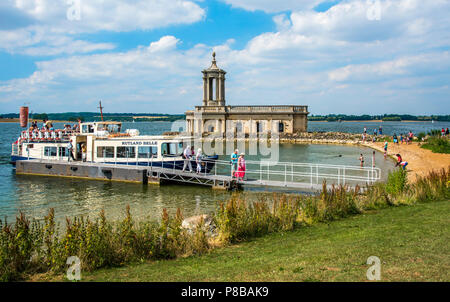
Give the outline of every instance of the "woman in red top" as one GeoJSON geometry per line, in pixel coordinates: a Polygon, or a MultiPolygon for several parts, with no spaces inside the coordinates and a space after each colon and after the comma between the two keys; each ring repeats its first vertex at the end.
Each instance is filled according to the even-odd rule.
{"type": "Polygon", "coordinates": [[[244,157],[244,153],[241,153],[239,158],[238,161],[238,169],[236,173],[235,174],[238,179],[239,180],[243,180],[243,179],[245,176],[246,166],[244,157]]]}

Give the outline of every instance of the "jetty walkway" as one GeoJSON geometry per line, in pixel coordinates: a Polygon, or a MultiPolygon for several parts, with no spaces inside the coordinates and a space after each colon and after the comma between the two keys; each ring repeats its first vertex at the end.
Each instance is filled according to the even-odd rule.
{"type": "Polygon", "coordinates": [[[94,163],[88,162],[31,159],[16,161],[16,175],[31,175],[48,176],[128,182],[147,184],[164,184],[172,182],[208,186],[213,188],[226,190],[239,189],[246,186],[253,186],[269,188],[279,188],[299,190],[321,190],[324,180],[330,188],[332,184],[352,187],[358,185],[363,186],[380,180],[381,172],[379,168],[321,164],[259,161],[246,161],[247,167],[244,180],[238,180],[231,176],[231,166],[229,161],[216,160],[213,168],[209,172],[203,171],[199,173],[183,171],[175,164],[169,168],[153,166],[150,162],[144,165],[132,165],[109,163],[94,163]]]}

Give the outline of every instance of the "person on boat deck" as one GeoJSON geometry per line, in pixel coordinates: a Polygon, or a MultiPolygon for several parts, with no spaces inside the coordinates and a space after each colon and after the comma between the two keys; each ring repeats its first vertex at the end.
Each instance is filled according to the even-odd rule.
{"type": "Polygon", "coordinates": [[[189,172],[193,172],[191,161],[191,158],[193,154],[191,147],[188,145],[185,149],[183,153],[184,163],[182,171],[184,172],[189,165],[189,172]]]}
{"type": "Polygon", "coordinates": [[[86,144],[82,144],[82,148],[81,146],[82,152],[82,161],[85,162],[86,162],[87,152],[87,148],[86,144]]]}
{"type": "Polygon", "coordinates": [[[203,156],[202,154],[202,150],[203,149],[199,148],[196,155],[195,160],[196,158],[196,172],[197,174],[201,173],[202,162],[201,160],[203,156]]]}
{"type": "Polygon", "coordinates": [[[238,150],[237,148],[234,152],[233,154],[232,152],[231,159],[232,170],[231,173],[232,177],[235,177],[235,172],[237,171],[238,167],[238,150]]]}
{"type": "Polygon", "coordinates": [[[239,158],[238,161],[238,168],[236,173],[235,173],[237,178],[242,181],[244,178],[245,177],[246,165],[244,157],[244,153],[241,153],[239,158]]]}
{"type": "Polygon", "coordinates": [[[67,146],[68,152],[69,152],[68,157],[68,159],[69,163],[71,158],[73,158],[71,159],[75,161],[76,159],[74,157],[73,153],[73,149],[72,140],[69,140],[69,142],[67,146]]]}

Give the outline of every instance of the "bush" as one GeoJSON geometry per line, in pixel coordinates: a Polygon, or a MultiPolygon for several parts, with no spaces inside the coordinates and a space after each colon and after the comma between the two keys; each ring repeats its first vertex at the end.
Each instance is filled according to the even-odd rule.
{"type": "MultiPolygon", "coordinates": [[[[97,219],[82,218],[66,219],[66,227],[62,233],[54,218],[54,210],[50,209],[43,222],[30,221],[21,213],[13,225],[0,221],[0,281],[20,280],[24,275],[39,272],[62,272],[66,267],[66,259],[70,256],[79,256],[84,270],[91,270],[154,259],[169,259],[182,256],[203,254],[211,248],[210,238],[202,220],[192,232],[182,228],[183,217],[179,209],[174,217],[170,217],[165,208],[159,223],[146,221],[135,223],[127,205],[124,219],[117,223],[107,221],[102,211],[97,219]]],[[[269,201],[263,198],[256,202],[247,202],[242,195],[234,194],[226,203],[221,203],[214,217],[218,242],[224,244],[246,240],[272,232],[288,231],[300,226],[322,221],[326,222],[357,214],[363,211],[398,204],[405,204],[450,198],[450,167],[419,178],[413,186],[408,185],[405,171],[399,169],[389,174],[386,184],[379,183],[367,186],[363,192],[357,187],[351,190],[344,186],[333,186],[328,190],[325,182],[321,193],[313,196],[278,194],[273,194],[271,207],[269,201]]]]}
{"type": "Polygon", "coordinates": [[[385,187],[386,193],[393,197],[395,197],[399,195],[404,192],[407,188],[407,176],[406,171],[400,168],[390,172],[389,172],[387,181],[385,187]]]}
{"type": "Polygon", "coordinates": [[[433,137],[428,138],[426,142],[426,143],[421,146],[422,148],[431,150],[434,153],[443,153],[450,154],[450,142],[447,138],[443,138],[435,136],[431,136],[433,137]]]}

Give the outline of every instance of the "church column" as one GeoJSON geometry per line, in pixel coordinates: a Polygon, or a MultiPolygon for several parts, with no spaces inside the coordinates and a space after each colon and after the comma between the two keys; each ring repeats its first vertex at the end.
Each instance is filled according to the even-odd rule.
{"type": "Polygon", "coordinates": [[[206,80],[207,82],[207,94],[206,92],[207,97],[207,101],[208,103],[211,99],[211,84],[210,79],[208,76],[206,80]]]}
{"type": "Polygon", "coordinates": [[[203,76],[203,106],[207,106],[207,77],[205,76],[203,76]]]}
{"type": "Polygon", "coordinates": [[[223,97],[222,80],[222,74],[219,74],[218,81],[217,80],[218,97],[218,101],[219,105],[223,105],[223,97]]]}
{"type": "Polygon", "coordinates": [[[223,76],[221,80],[221,97],[222,105],[225,106],[225,77],[223,76]]]}
{"type": "Polygon", "coordinates": [[[221,121],[221,132],[224,133],[226,132],[226,120],[224,119],[222,120],[221,121]]]}
{"type": "Polygon", "coordinates": [[[215,78],[216,84],[216,89],[215,93],[216,91],[215,99],[217,102],[218,104],[220,101],[220,80],[217,76],[217,78],[215,78]]]}

